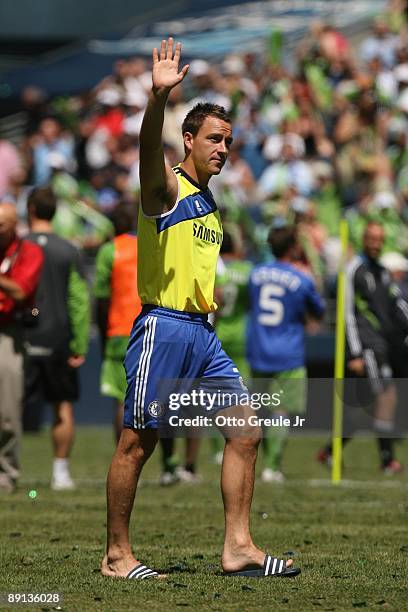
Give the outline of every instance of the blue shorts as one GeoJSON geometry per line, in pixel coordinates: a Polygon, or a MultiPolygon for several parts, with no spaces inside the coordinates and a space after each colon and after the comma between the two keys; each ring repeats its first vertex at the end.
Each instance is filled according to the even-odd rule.
{"type": "MultiPolygon", "coordinates": [[[[200,389],[215,391],[222,389],[222,401],[217,403],[213,400],[210,405],[212,412],[235,405],[235,397],[247,393],[238,369],[222,348],[213,328],[207,321],[207,315],[183,312],[154,306],[144,306],[133,326],[124,363],[126,372],[127,384],[124,415],[124,427],[136,429],[158,428],[164,413],[169,413],[169,398],[178,393],[187,392],[199,382],[200,389]]],[[[204,412],[208,413],[209,408],[205,407],[204,412]]]]}

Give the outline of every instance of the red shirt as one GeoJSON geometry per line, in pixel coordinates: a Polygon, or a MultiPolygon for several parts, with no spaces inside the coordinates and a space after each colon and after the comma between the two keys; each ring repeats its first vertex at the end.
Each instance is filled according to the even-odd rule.
{"type": "MultiPolygon", "coordinates": [[[[23,305],[29,303],[33,299],[40,275],[44,258],[42,249],[37,245],[25,240],[15,239],[3,253],[0,252],[0,273],[15,281],[25,294],[26,299],[23,305]]],[[[0,289],[0,325],[13,321],[13,313],[22,305],[16,303],[13,299],[0,289]]]]}
{"type": "Polygon", "coordinates": [[[123,132],[124,114],[121,110],[115,108],[106,112],[106,114],[102,115],[97,119],[96,124],[97,128],[106,128],[112,137],[117,137],[121,136],[123,132]]]}

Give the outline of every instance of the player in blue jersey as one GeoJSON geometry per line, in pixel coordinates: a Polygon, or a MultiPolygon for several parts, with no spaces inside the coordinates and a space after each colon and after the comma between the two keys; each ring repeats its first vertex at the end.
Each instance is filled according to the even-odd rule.
{"type": "MultiPolygon", "coordinates": [[[[169,387],[177,380],[184,385],[187,380],[199,379],[201,391],[212,390],[212,399],[221,378],[224,397],[228,392],[231,399],[245,391],[238,369],[222,348],[213,328],[208,322],[208,314],[215,311],[214,290],[216,266],[223,234],[220,215],[208,185],[211,176],[220,174],[232,142],[231,120],[223,108],[213,104],[197,104],[187,115],[182,125],[185,153],[183,161],[174,169],[166,165],[162,142],[162,129],[166,104],[170,91],[184,79],[189,66],[179,69],[181,46],[170,39],[153,51],[153,85],[140,130],[140,160],[141,202],[138,225],[138,289],[143,309],[134,324],[125,360],[127,383],[123,430],[109,470],[107,486],[108,517],[107,524],[107,547],[101,570],[105,576],[139,579],[157,578],[158,573],[137,560],[129,542],[129,523],[139,475],[158,442],[160,417],[171,416],[169,387]]],[[[200,406],[208,416],[221,414],[237,419],[237,412],[244,424],[238,426],[226,424],[222,431],[226,440],[222,467],[221,484],[225,515],[225,537],[221,563],[226,576],[291,577],[300,573],[291,559],[286,561],[266,554],[253,543],[249,528],[250,509],[252,500],[257,449],[261,436],[260,428],[250,424],[249,417],[254,415],[250,405],[227,399],[215,405],[200,406]]]]}
{"type": "MultiPolygon", "coordinates": [[[[304,334],[305,323],[308,315],[320,319],[324,312],[324,304],[316,290],[313,280],[293,266],[298,250],[296,231],[294,227],[284,225],[271,229],[268,240],[276,261],[255,266],[251,274],[249,283],[250,309],[247,332],[247,356],[252,372],[253,384],[257,393],[279,394],[280,403],[274,410],[275,415],[301,414],[305,411],[306,399],[306,380],[304,334]]],[[[287,434],[287,427],[271,427],[264,431],[263,443],[265,454],[265,468],[262,473],[262,479],[266,482],[282,482],[284,478],[281,468],[283,449],[287,434]]]]}

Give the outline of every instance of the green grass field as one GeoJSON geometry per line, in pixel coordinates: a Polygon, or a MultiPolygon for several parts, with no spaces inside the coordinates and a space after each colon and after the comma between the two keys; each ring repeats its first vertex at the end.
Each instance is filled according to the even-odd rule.
{"type": "MultiPolygon", "coordinates": [[[[213,610],[351,610],[356,609],[408,611],[408,484],[406,475],[390,479],[379,474],[374,440],[357,439],[347,449],[343,484],[336,487],[330,485],[327,472],[313,460],[321,439],[290,439],[285,464],[288,484],[271,486],[257,482],[252,515],[252,529],[255,541],[273,553],[281,554],[291,550],[302,569],[302,575],[292,580],[227,578],[220,576],[219,559],[223,535],[223,515],[218,483],[220,469],[208,461],[209,445],[205,441],[200,458],[200,466],[204,479],[202,484],[162,488],[157,485],[158,457],[154,456],[144,472],[143,482],[137,497],[131,532],[143,562],[168,573],[168,580],[128,581],[103,578],[98,570],[105,543],[105,507],[104,480],[113,449],[112,433],[108,428],[80,428],[78,432],[72,462],[72,471],[79,488],[73,492],[52,492],[49,488],[51,453],[48,434],[24,436],[23,475],[17,493],[1,498],[0,592],[61,592],[64,597],[61,610],[97,611],[206,609],[213,610]],[[29,490],[38,491],[37,499],[29,498],[29,490]]],[[[398,448],[399,457],[408,464],[408,445],[404,441],[398,448]]],[[[50,604],[43,604],[34,609],[56,609],[50,604]]]]}

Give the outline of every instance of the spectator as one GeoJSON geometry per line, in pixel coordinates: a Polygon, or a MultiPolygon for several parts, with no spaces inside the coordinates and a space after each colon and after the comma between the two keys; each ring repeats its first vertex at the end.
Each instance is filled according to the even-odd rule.
{"type": "Polygon", "coordinates": [[[317,218],[324,226],[327,232],[331,236],[338,236],[339,232],[339,224],[341,216],[341,201],[337,191],[333,167],[329,163],[322,161],[316,161],[313,166],[313,170],[317,184],[317,189],[313,199],[317,207],[317,218]]]}
{"type": "Polygon", "coordinates": [[[78,368],[84,363],[89,341],[89,296],[79,252],[73,245],[54,234],[51,222],[56,210],[56,199],[50,188],[36,188],[28,198],[28,220],[30,228],[29,241],[42,248],[44,255],[44,266],[36,295],[36,304],[40,312],[37,326],[27,330],[27,354],[24,409],[26,423],[37,428],[40,420],[43,400],[51,402],[54,413],[54,420],[51,433],[54,453],[51,486],[55,491],[75,488],[69,469],[69,459],[74,437],[73,402],[79,399],[78,368]]]}
{"type": "Polygon", "coordinates": [[[24,125],[24,135],[30,137],[38,131],[41,122],[47,114],[47,93],[39,87],[30,85],[24,88],[21,94],[21,102],[24,125]]]}
{"type": "Polygon", "coordinates": [[[10,177],[8,192],[3,196],[3,200],[7,202],[12,203],[15,205],[18,218],[21,223],[19,229],[22,227],[26,228],[27,206],[27,198],[32,188],[33,187],[27,184],[28,177],[28,173],[26,169],[20,166],[19,170],[10,177]]]}
{"type": "Polygon", "coordinates": [[[14,490],[20,471],[20,444],[23,389],[23,329],[25,321],[33,317],[33,298],[43,263],[43,255],[41,249],[27,241],[18,239],[16,234],[17,218],[15,205],[3,202],[0,206],[0,398],[0,492],[10,492],[14,490]]]}
{"type": "Polygon", "coordinates": [[[283,142],[280,156],[281,160],[275,162],[264,170],[259,180],[259,187],[261,194],[265,197],[278,193],[282,193],[289,187],[293,187],[302,195],[307,196],[311,194],[314,186],[314,178],[311,168],[308,163],[299,158],[296,152],[293,142],[286,136],[283,142]]]}
{"type": "Polygon", "coordinates": [[[368,63],[377,57],[381,59],[383,65],[389,68],[393,67],[396,59],[397,37],[391,33],[388,25],[383,18],[379,18],[374,21],[372,35],[365,39],[362,43],[360,49],[360,55],[363,61],[368,63]]]}
{"type": "Polygon", "coordinates": [[[241,151],[242,145],[238,144],[232,146],[225,166],[223,175],[219,175],[212,186],[215,194],[219,193],[223,188],[231,191],[237,202],[241,205],[252,204],[255,199],[255,193],[256,183],[250,167],[247,163],[241,156],[241,151]]]}
{"type": "Polygon", "coordinates": [[[97,300],[97,319],[103,350],[103,361],[101,373],[100,386],[102,395],[114,398],[116,402],[115,419],[115,432],[117,442],[121,434],[123,419],[123,404],[126,391],[126,376],[123,363],[133,323],[142,308],[137,287],[137,238],[133,231],[135,223],[136,214],[134,210],[121,205],[114,212],[112,218],[115,229],[115,238],[101,247],[97,255],[95,281],[93,293],[97,300]]]}
{"type": "Polygon", "coordinates": [[[323,264],[323,248],[327,237],[324,227],[316,220],[315,209],[311,201],[299,196],[292,199],[289,203],[294,215],[294,223],[296,228],[298,241],[298,247],[293,257],[292,264],[300,271],[313,278],[319,290],[322,288],[323,264]]]}
{"type": "Polygon", "coordinates": [[[271,127],[261,114],[257,105],[252,105],[247,115],[245,113],[243,117],[238,117],[237,121],[234,127],[234,136],[235,140],[242,144],[242,157],[249,165],[255,178],[258,180],[267,165],[267,162],[262,153],[262,150],[267,137],[272,133],[271,127]]]}
{"type": "Polygon", "coordinates": [[[120,137],[123,131],[125,115],[121,107],[122,99],[120,91],[116,86],[111,88],[105,88],[100,90],[96,97],[97,102],[101,105],[100,114],[96,121],[96,129],[99,130],[104,131],[112,137],[120,137]]]}
{"type": "Polygon", "coordinates": [[[19,172],[21,168],[21,161],[18,150],[12,143],[4,139],[0,139],[0,199],[4,197],[8,192],[11,186],[13,179],[19,172]]]}
{"type": "Polygon", "coordinates": [[[190,62],[189,75],[191,80],[190,103],[191,107],[200,102],[209,102],[217,104],[224,107],[229,110],[231,106],[230,99],[224,93],[223,81],[217,68],[209,64],[206,60],[197,59],[190,62]]]}
{"type": "Polygon", "coordinates": [[[53,117],[47,117],[41,121],[38,133],[34,134],[32,138],[33,174],[33,181],[36,186],[44,185],[51,179],[52,167],[50,160],[50,154],[57,153],[61,155],[64,160],[66,167],[73,164],[74,158],[74,142],[72,137],[62,132],[62,127],[59,121],[53,117]]]}

